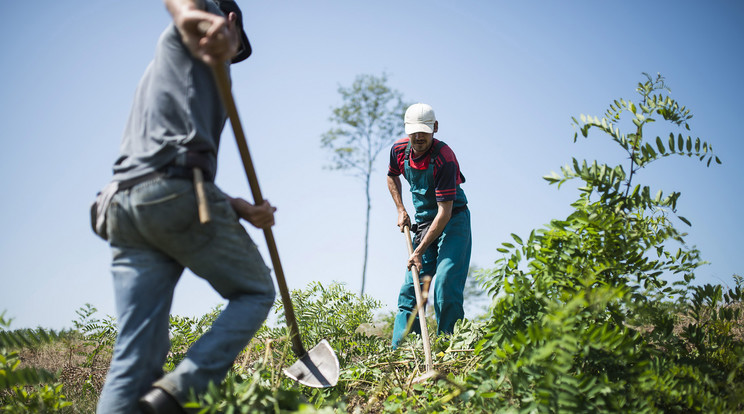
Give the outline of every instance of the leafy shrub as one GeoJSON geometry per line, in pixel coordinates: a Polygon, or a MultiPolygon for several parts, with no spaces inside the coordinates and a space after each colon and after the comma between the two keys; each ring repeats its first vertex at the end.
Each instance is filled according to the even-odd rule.
{"type": "Polygon", "coordinates": [[[90,304],[86,304],[77,310],[78,319],[72,322],[74,327],[82,336],[84,347],[79,352],[87,357],[83,366],[88,367],[94,367],[99,361],[99,357],[101,353],[106,354],[106,357],[110,357],[112,349],[116,339],[117,332],[116,319],[108,314],[105,319],[98,319],[95,315],[98,309],[90,304]]]}
{"type": "Polygon", "coordinates": [[[48,385],[56,380],[56,376],[48,371],[32,367],[21,367],[21,362],[17,349],[33,347],[52,342],[57,336],[55,332],[42,329],[24,329],[12,331],[8,330],[11,321],[5,320],[3,312],[0,316],[0,406],[3,412],[12,413],[44,412],[51,413],[58,412],[72,404],[62,392],[62,384],[48,385]]]}
{"type": "Polygon", "coordinates": [[[515,235],[498,250],[505,254],[491,271],[486,286],[495,297],[502,293],[492,310],[485,337],[475,348],[483,363],[468,376],[467,387],[475,395],[494,397],[501,402],[490,407],[493,412],[515,407],[524,412],[689,412],[728,412],[743,409],[744,343],[731,332],[741,317],[732,307],[741,303],[740,281],[724,295],[721,286],[691,287],[695,269],[702,264],[697,250],[684,244],[684,234],[671,223],[674,216],[689,226],[689,220],[675,214],[679,193],[664,194],[633,183],[640,170],[656,160],[677,154],[720,163],[707,142],[671,133],[667,143],[657,136],[654,147],[644,136],[643,126],[662,119],[689,130],[690,111],[661,92],[668,91],[661,76],[654,79],[646,74],[647,81],[638,84],[639,102],[615,100],[602,119],[583,116],[574,122],[584,138],[592,128],[604,132],[629,155],[628,174],[623,167],[575,160],[558,173],[544,178],[553,185],[576,179],[582,181],[579,199],[571,205],[575,210],[564,220],[553,220],[544,228],[532,231],[526,240],[515,235]],[[625,114],[631,115],[634,132],[622,134],[618,124],[625,114]],[[680,275],[683,280],[671,285],[662,278],[666,275],[680,275]],[[675,331],[680,316],[690,320],[681,331],[675,331]],[[692,301],[685,300],[691,291],[692,301]]]}

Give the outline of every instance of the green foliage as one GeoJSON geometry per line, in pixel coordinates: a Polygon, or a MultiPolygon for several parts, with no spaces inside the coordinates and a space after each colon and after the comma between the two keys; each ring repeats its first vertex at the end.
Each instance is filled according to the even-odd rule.
{"type": "MultiPolygon", "coordinates": [[[[324,339],[328,340],[332,348],[337,351],[341,365],[350,361],[356,356],[367,353],[369,344],[364,335],[356,333],[357,328],[363,323],[373,322],[373,310],[381,308],[381,302],[368,296],[362,296],[349,292],[343,284],[335,283],[325,286],[318,282],[312,282],[303,290],[294,290],[291,295],[295,310],[295,315],[297,319],[303,341],[309,344],[315,344],[324,339]]],[[[274,308],[279,315],[279,324],[285,324],[282,301],[277,301],[274,308]]],[[[273,335],[280,336],[289,335],[285,326],[273,335]]]]}
{"type": "Polygon", "coordinates": [[[93,367],[98,360],[102,352],[109,354],[113,347],[117,336],[117,329],[115,317],[108,315],[102,320],[95,317],[97,309],[89,303],[75,311],[79,318],[73,322],[74,328],[83,335],[84,346],[80,353],[86,356],[86,361],[83,367],[93,367]]]}
{"type": "Polygon", "coordinates": [[[252,372],[241,370],[234,370],[230,372],[225,380],[220,386],[210,383],[207,392],[200,397],[192,396],[193,401],[185,406],[201,414],[211,413],[253,413],[282,412],[297,411],[303,404],[309,406],[298,390],[280,388],[279,368],[271,365],[271,359],[259,359],[253,367],[252,372]]]}
{"type": "Polygon", "coordinates": [[[638,85],[639,102],[615,100],[603,118],[581,116],[581,122],[574,120],[583,137],[593,128],[605,133],[629,154],[628,175],[623,167],[575,160],[561,172],[544,178],[550,183],[560,185],[570,180],[581,180],[579,199],[571,205],[575,210],[566,218],[551,221],[545,228],[532,231],[526,239],[515,235],[498,249],[504,256],[497,261],[485,284],[496,300],[484,338],[476,347],[476,353],[482,357],[482,363],[467,379],[467,389],[475,394],[493,396],[521,412],[730,412],[744,408],[744,342],[732,331],[740,319],[741,283],[724,294],[720,286],[691,287],[695,270],[703,264],[697,249],[689,247],[670,219],[676,212],[679,192],[665,197],[661,191],[652,196],[651,188],[633,184],[637,173],[652,162],[675,153],[719,162],[708,143],[693,138],[670,140],[668,147],[657,137],[657,152],[645,139],[643,127],[659,118],[689,130],[690,111],[659,91],[668,91],[661,75],[654,79],[646,75],[647,81],[638,85]],[[624,135],[617,125],[625,113],[631,113],[635,132],[624,135]],[[484,390],[482,385],[491,380],[495,387],[484,390]],[[683,279],[670,285],[664,277],[683,279]]]}
{"type": "Polygon", "coordinates": [[[50,385],[45,384],[30,391],[24,388],[19,387],[13,388],[13,397],[7,405],[2,405],[3,412],[10,414],[47,413],[64,412],[66,408],[72,406],[72,402],[67,401],[66,397],[62,392],[62,384],[50,385]]]}
{"type": "MultiPolygon", "coordinates": [[[[605,133],[629,154],[631,162],[631,176],[638,168],[642,168],[652,162],[674,154],[698,157],[700,161],[707,159],[708,167],[714,159],[720,165],[720,159],[712,154],[712,146],[698,138],[685,137],[681,134],[670,133],[666,147],[659,135],[652,143],[645,140],[643,134],[644,126],[662,119],[690,131],[689,121],[692,117],[689,110],[661,91],[671,91],[664,82],[664,78],[659,74],[655,79],[645,73],[646,81],[638,84],[636,90],[641,96],[640,101],[634,102],[621,99],[612,102],[602,118],[580,115],[580,122],[573,118],[575,124],[583,136],[587,138],[590,128],[596,128],[605,133]],[[634,132],[623,134],[617,125],[626,111],[632,114],[632,123],[636,128],[634,132]]],[[[574,141],[579,137],[576,133],[574,141]]]]}
{"type": "Polygon", "coordinates": [[[48,371],[31,367],[21,367],[21,361],[17,349],[34,347],[54,341],[58,336],[55,332],[46,330],[41,328],[33,329],[8,330],[11,321],[4,318],[4,312],[0,316],[0,406],[3,412],[12,413],[45,412],[49,413],[58,412],[71,404],[61,390],[62,384],[49,385],[44,383],[56,381],[56,376],[48,371]]]}

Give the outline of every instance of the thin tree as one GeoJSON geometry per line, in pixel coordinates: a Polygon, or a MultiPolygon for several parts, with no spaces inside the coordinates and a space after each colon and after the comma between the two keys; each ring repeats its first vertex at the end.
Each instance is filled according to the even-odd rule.
{"type": "Polygon", "coordinates": [[[361,294],[364,295],[368,255],[369,229],[371,204],[370,191],[370,181],[374,168],[374,163],[382,150],[391,145],[395,138],[403,135],[403,116],[407,105],[403,102],[401,93],[387,86],[387,76],[384,72],[380,77],[372,75],[358,75],[350,87],[339,86],[338,91],[342,97],[343,105],[333,109],[329,120],[336,125],[321,136],[321,146],[331,151],[331,162],[325,167],[335,170],[343,170],[364,182],[366,201],[366,213],[364,247],[364,258],[362,272],[361,294]]]}

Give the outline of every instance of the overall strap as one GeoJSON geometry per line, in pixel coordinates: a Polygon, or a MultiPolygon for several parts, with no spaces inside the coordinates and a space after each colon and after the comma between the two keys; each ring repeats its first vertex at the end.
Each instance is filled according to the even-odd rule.
{"type": "MultiPolygon", "coordinates": [[[[434,146],[435,147],[432,149],[431,160],[432,165],[439,154],[441,150],[446,144],[446,143],[442,141],[438,141],[434,146]]],[[[460,172],[460,178],[462,183],[465,183],[465,178],[461,171],[460,172]]]]}
{"type": "Polygon", "coordinates": [[[436,158],[439,154],[441,150],[446,144],[442,141],[438,141],[435,145],[434,143],[432,150],[431,155],[430,161],[431,159],[431,163],[435,163],[434,162],[436,158]]]}
{"type": "Polygon", "coordinates": [[[410,155],[411,143],[410,138],[409,141],[405,149],[404,161],[403,166],[404,164],[404,176],[409,183],[411,182],[411,177],[409,176],[410,170],[409,159],[410,155]]]}

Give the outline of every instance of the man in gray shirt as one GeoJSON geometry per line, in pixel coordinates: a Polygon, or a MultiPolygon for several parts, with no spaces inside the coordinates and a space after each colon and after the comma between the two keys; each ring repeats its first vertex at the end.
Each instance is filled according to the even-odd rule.
{"type": "Polygon", "coordinates": [[[216,173],[218,148],[226,117],[209,65],[235,63],[250,55],[250,45],[242,30],[242,15],[233,0],[163,0],[174,21],[160,36],[153,59],[139,83],[114,170],[109,201],[102,210],[105,223],[100,225],[112,248],[112,266],[118,325],[118,335],[110,368],[98,405],[99,413],[181,413],[191,390],[202,393],[210,382],[221,382],[234,360],[264,321],[274,301],[275,293],[270,273],[254,243],[239,222],[241,217],[260,229],[273,226],[275,208],[267,203],[255,206],[242,199],[226,196],[212,183],[216,173]],[[169,348],[169,313],[175,287],[185,267],[207,281],[228,303],[211,328],[189,349],[185,358],[174,370],[163,376],[162,370],[169,348]],[[205,196],[211,218],[207,223],[200,223],[194,186],[194,171],[200,171],[205,178],[205,196]]]}

